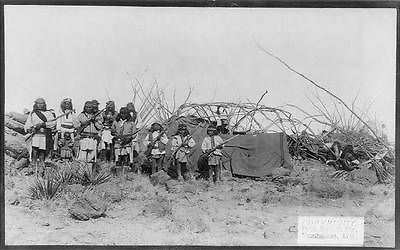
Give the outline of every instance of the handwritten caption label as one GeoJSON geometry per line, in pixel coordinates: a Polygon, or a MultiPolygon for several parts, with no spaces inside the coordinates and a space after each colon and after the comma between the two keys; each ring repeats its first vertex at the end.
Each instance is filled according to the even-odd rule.
{"type": "Polygon", "coordinates": [[[341,217],[319,216],[298,216],[298,245],[331,246],[362,246],[364,241],[364,217],[341,217]]]}

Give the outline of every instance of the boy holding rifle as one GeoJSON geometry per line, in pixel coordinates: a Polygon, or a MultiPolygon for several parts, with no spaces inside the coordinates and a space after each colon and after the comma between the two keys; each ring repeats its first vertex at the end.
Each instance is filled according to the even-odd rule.
{"type": "Polygon", "coordinates": [[[188,155],[190,151],[196,144],[195,142],[189,133],[189,132],[186,125],[184,124],[179,124],[178,127],[177,135],[174,136],[172,140],[172,145],[171,150],[175,153],[171,156],[176,163],[177,170],[178,180],[183,180],[182,171],[184,168],[185,170],[188,160],[188,155]]]}
{"type": "Polygon", "coordinates": [[[222,138],[218,134],[216,127],[214,125],[210,125],[207,129],[207,134],[208,136],[204,138],[201,148],[203,152],[207,157],[209,172],[209,181],[220,182],[221,180],[221,162],[222,154],[221,150],[223,147],[223,142],[222,138]]]}
{"type": "Polygon", "coordinates": [[[153,174],[161,170],[163,165],[163,161],[166,153],[165,148],[168,142],[168,138],[165,133],[160,123],[153,123],[148,134],[146,136],[143,142],[144,146],[148,148],[145,152],[145,156],[149,159],[151,159],[152,165],[152,174],[153,174]]]}

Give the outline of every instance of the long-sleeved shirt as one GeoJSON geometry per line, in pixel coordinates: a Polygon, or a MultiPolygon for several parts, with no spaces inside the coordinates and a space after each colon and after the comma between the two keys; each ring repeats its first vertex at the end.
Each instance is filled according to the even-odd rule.
{"type": "MultiPolygon", "coordinates": [[[[223,143],[223,139],[220,136],[216,135],[211,137],[209,136],[205,137],[202,143],[202,144],[201,148],[203,152],[205,152],[210,149],[212,149],[217,146],[222,144],[223,143]]],[[[218,155],[222,156],[222,153],[220,149],[216,149],[213,153],[214,155],[218,155]]]]}
{"type": "MultiPolygon", "coordinates": [[[[159,150],[161,149],[158,148],[162,145],[159,144],[163,144],[165,146],[168,142],[168,138],[164,132],[160,139],[156,142],[155,141],[154,146],[151,152],[153,156],[154,155],[166,154],[164,153],[166,153],[164,149],[159,150]]],[[[143,142],[144,146],[146,147],[159,136],[160,131],[156,131],[152,132],[151,137],[150,134],[147,134],[143,142]]]]}
{"type": "Polygon", "coordinates": [[[171,147],[172,145],[171,150],[174,151],[181,146],[184,141],[186,145],[187,146],[183,146],[178,150],[187,153],[189,152],[191,148],[193,148],[196,144],[193,138],[189,137],[191,136],[189,135],[183,137],[179,135],[176,135],[172,138],[171,147]]]}
{"type": "MultiPolygon", "coordinates": [[[[114,121],[111,128],[112,134],[115,136],[119,136],[132,135],[132,137],[134,132],[135,134],[136,128],[135,123],[129,120],[121,120],[119,121],[114,121]]],[[[118,147],[120,146],[118,139],[115,146],[118,147]]]]}
{"type": "MultiPolygon", "coordinates": [[[[59,118],[56,123],[56,130],[60,132],[70,132],[70,133],[74,132],[74,122],[76,118],[76,116],[74,112],[70,113],[69,114],[59,118]]],[[[63,114],[62,112],[60,115],[63,114]]]]}
{"type": "MultiPolygon", "coordinates": [[[[46,145],[46,135],[44,130],[43,128],[35,132],[31,139],[32,140],[32,144],[30,144],[34,147],[37,147],[41,149],[45,149],[50,145],[46,145]]],[[[28,132],[28,130],[39,124],[43,122],[35,112],[34,111],[29,114],[24,126],[25,131],[28,132]]],[[[37,111],[43,114],[47,120],[45,124],[45,128],[52,129],[54,129],[56,125],[56,121],[49,121],[51,120],[55,118],[55,117],[54,113],[48,110],[46,111],[37,111]]]]}
{"type": "MultiPolygon", "coordinates": [[[[95,134],[99,134],[102,128],[102,118],[99,114],[99,116],[96,116],[95,121],[90,123],[91,124],[87,125],[83,131],[83,133],[86,133],[94,135],[95,134]]],[[[74,123],[74,127],[77,128],[81,127],[83,123],[89,120],[95,115],[91,114],[88,114],[83,112],[81,113],[80,113],[74,123]]]]}

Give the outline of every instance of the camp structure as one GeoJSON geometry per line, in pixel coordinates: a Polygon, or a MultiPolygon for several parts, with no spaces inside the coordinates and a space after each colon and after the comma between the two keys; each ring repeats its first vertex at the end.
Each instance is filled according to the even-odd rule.
{"type": "MultiPolygon", "coordinates": [[[[285,132],[275,132],[273,133],[263,133],[236,135],[234,139],[232,134],[222,134],[220,135],[224,141],[232,138],[224,147],[222,160],[225,170],[231,171],[232,175],[255,177],[264,177],[270,175],[275,168],[282,167],[292,169],[285,132]]],[[[175,133],[179,124],[186,124],[192,137],[196,141],[196,145],[189,156],[188,170],[202,173],[206,175],[207,171],[207,162],[201,149],[202,140],[207,136],[207,128],[211,122],[195,116],[181,116],[179,117],[174,117],[168,121],[166,125],[168,128],[167,132],[168,137],[172,137],[175,133]]],[[[168,163],[172,154],[171,150],[167,150],[166,158],[168,163]]]]}

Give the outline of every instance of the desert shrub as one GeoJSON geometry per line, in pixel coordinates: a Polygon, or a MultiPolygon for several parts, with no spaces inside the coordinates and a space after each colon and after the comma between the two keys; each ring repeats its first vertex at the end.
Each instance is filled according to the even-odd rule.
{"type": "Polygon", "coordinates": [[[149,201],[145,206],[143,210],[144,215],[145,214],[149,214],[154,215],[157,217],[170,217],[172,216],[173,208],[171,202],[168,198],[164,197],[157,196],[154,200],[149,201]]]}
{"type": "Polygon", "coordinates": [[[342,197],[346,190],[346,188],[345,181],[338,179],[334,179],[327,176],[315,175],[312,179],[310,183],[309,182],[308,190],[316,193],[318,197],[324,198],[335,199],[342,197]]]}
{"type": "Polygon", "coordinates": [[[79,168],[75,169],[75,173],[73,173],[74,177],[78,183],[79,183],[85,186],[90,185],[98,185],[110,181],[112,176],[111,175],[107,170],[103,170],[99,172],[94,171],[92,170],[92,166],[89,164],[84,164],[79,167],[79,168]]]}
{"type": "Polygon", "coordinates": [[[28,188],[28,196],[33,199],[44,199],[49,200],[55,197],[58,192],[62,189],[63,184],[62,179],[61,179],[56,175],[49,175],[45,178],[37,177],[34,181],[28,188]]]}

